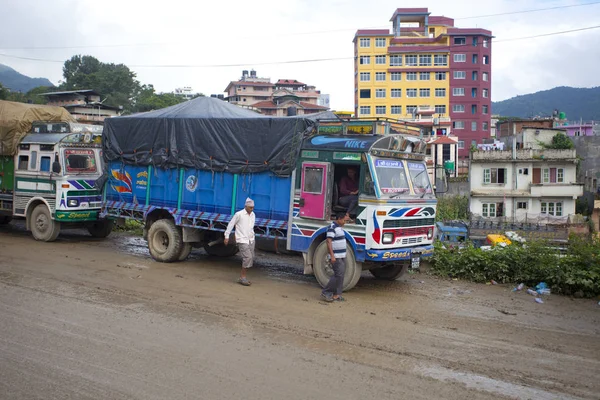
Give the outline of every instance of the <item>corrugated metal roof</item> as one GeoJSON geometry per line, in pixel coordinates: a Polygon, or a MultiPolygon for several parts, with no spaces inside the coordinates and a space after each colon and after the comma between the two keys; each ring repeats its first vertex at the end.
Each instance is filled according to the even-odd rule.
{"type": "Polygon", "coordinates": [[[99,93],[95,91],[90,89],[85,89],[87,90],[75,90],[71,91],[51,92],[37,94],[41,96],[52,95],[75,94],[84,94],[82,93],[89,94],[93,94],[100,95],[99,93]]]}
{"type": "Polygon", "coordinates": [[[25,136],[21,142],[21,144],[55,144],[59,142],[64,138],[70,134],[54,133],[55,134],[46,133],[33,133],[25,136]]]}

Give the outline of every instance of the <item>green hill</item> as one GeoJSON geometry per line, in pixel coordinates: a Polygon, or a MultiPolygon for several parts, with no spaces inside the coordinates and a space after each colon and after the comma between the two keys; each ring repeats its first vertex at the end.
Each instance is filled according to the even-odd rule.
{"type": "Polygon", "coordinates": [[[25,93],[34,88],[41,86],[47,86],[54,87],[54,84],[45,78],[31,78],[22,74],[7,66],[0,63],[0,84],[14,92],[20,92],[25,93]]]}

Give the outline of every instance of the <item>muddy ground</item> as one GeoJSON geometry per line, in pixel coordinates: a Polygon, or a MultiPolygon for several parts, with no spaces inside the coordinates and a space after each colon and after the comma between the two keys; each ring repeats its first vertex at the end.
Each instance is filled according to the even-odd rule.
{"type": "Polygon", "coordinates": [[[376,281],[366,271],[355,289],[346,294],[346,303],[324,304],[317,299],[320,289],[313,277],[302,276],[301,257],[258,252],[257,265],[249,274],[253,284],[249,289],[235,283],[240,264],[238,258],[220,259],[207,256],[202,250],[195,250],[186,262],[164,265],[150,259],[144,240],[121,233],[111,235],[107,240],[95,240],[77,231],[65,231],[54,244],[35,242],[24,230],[21,223],[0,227],[0,399],[242,399],[401,399],[582,398],[600,398],[600,308],[598,301],[551,295],[540,305],[524,292],[511,292],[512,286],[475,284],[434,278],[424,273],[410,274],[394,282],[376,281]]]}

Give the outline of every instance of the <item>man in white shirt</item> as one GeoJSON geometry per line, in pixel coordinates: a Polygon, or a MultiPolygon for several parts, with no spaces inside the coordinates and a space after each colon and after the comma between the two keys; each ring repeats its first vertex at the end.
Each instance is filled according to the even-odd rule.
{"type": "Polygon", "coordinates": [[[250,286],[251,282],[247,279],[246,274],[247,269],[253,266],[253,262],[255,245],[255,241],[254,224],[255,226],[254,201],[248,197],[245,202],[245,208],[235,213],[228,225],[224,235],[224,244],[228,245],[231,232],[235,227],[235,239],[242,257],[242,264],[241,275],[238,281],[241,285],[250,286]]]}

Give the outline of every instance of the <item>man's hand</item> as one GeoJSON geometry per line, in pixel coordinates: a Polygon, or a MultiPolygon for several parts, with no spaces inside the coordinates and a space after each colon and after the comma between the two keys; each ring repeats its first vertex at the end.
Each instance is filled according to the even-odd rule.
{"type": "Polygon", "coordinates": [[[225,238],[224,241],[225,246],[227,246],[229,241],[229,238],[225,238]]]}
{"type": "Polygon", "coordinates": [[[357,195],[358,194],[358,190],[351,192],[352,195],[357,195]]]}
{"type": "Polygon", "coordinates": [[[334,264],[336,261],[335,257],[330,255],[330,260],[331,264],[334,264]]]}

